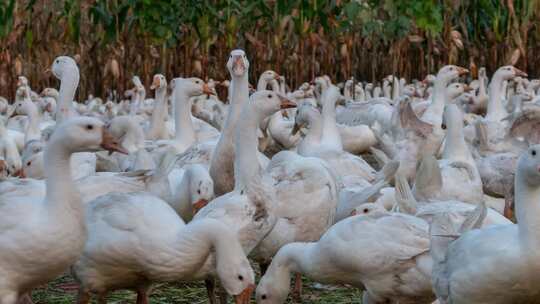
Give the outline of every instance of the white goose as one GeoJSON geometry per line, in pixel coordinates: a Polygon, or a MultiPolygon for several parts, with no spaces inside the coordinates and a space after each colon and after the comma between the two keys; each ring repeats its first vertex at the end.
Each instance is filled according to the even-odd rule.
{"type": "Polygon", "coordinates": [[[216,272],[221,281],[222,285],[229,294],[236,295],[236,304],[247,304],[254,286],[254,273],[234,233],[223,223],[209,218],[191,222],[187,226],[167,203],[150,194],[140,193],[125,194],[114,193],[100,197],[88,204],[86,223],[88,230],[88,238],[83,253],[71,269],[80,285],[77,303],[84,304],[90,303],[91,293],[97,294],[100,302],[104,301],[108,292],[118,289],[134,289],[137,293],[137,303],[144,304],[148,303],[149,292],[153,282],[187,281],[200,280],[216,272]]]}
{"type": "Polygon", "coordinates": [[[448,231],[452,226],[445,224],[441,226],[434,222],[436,233],[448,240],[440,242],[440,238],[436,234],[432,242],[439,254],[434,262],[433,275],[434,289],[441,303],[537,303],[540,298],[540,292],[535,284],[540,273],[538,226],[539,211],[538,202],[540,198],[540,175],[538,169],[540,165],[540,146],[536,145],[529,148],[519,159],[515,182],[515,205],[518,224],[501,225],[467,232],[453,242],[440,231],[448,231]]]}
{"type": "Polygon", "coordinates": [[[155,91],[154,107],[151,118],[150,123],[146,130],[146,139],[153,140],[168,139],[169,135],[166,126],[166,118],[168,117],[166,93],[167,93],[167,82],[164,76],[160,74],[156,74],[153,78],[153,82],[150,88],[155,91]]]}
{"type": "Polygon", "coordinates": [[[1,211],[0,240],[0,302],[4,304],[15,304],[22,295],[37,286],[45,283],[63,273],[79,256],[82,251],[86,237],[86,230],[83,220],[83,212],[80,196],[70,175],[70,164],[69,157],[73,152],[88,151],[95,151],[105,148],[112,151],[119,149],[100,121],[92,118],[74,118],[59,125],[52,136],[45,150],[45,167],[47,172],[46,197],[42,200],[30,196],[4,195],[0,207],[1,211]]]}
{"type": "Polygon", "coordinates": [[[293,243],[283,246],[274,257],[270,266],[259,283],[256,291],[257,303],[279,304],[285,302],[289,290],[291,274],[302,274],[318,282],[334,284],[348,284],[358,288],[365,289],[362,302],[367,304],[380,303],[431,303],[434,298],[430,283],[431,261],[429,254],[429,242],[428,223],[418,218],[407,215],[388,212],[376,204],[365,204],[360,208],[367,211],[343,220],[331,227],[316,243],[293,243]],[[378,208],[379,212],[371,212],[372,207],[378,208]]]}

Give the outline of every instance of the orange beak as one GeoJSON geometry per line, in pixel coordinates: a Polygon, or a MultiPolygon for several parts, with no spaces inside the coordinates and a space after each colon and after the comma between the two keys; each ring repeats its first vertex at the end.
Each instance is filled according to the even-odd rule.
{"type": "Polygon", "coordinates": [[[122,147],[120,143],[119,144],[110,133],[104,129],[103,128],[101,147],[106,150],[112,153],[113,152],[118,152],[123,154],[127,154],[129,153],[126,149],[122,147]]]}
{"type": "Polygon", "coordinates": [[[256,286],[253,284],[251,284],[243,290],[240,294],[235,296],[235,304],[249,304],[252,292],[254,291],[256,286]]]}
{"type": "Polygon", "coordinates": [[[350,214],[350,216],[356,216],[357,214],[357,213],[356,209],[353,209],[350,214]]]}
{"type": "Polygon", "coordinates": [[[208,201],[204,199],[201,199],[199,200],[193,204],[192,203],[193,209],[193,214],[194,216],[197,212],[208,204],[208,201]]]}
{"type": "Polygon", "coordinates": [[[514,67],[514,69],[516,76],[524,77],[528,77],[528,74],[514,67]]]}
{"type": "Polygon", "coordinates": [[[457,67],[458,71],[458,75],[461,76],[466,74],[469,73],[469,70],[465,68],[461,67],[457,67]]]}
{"type": "Polygon", "coordinates": [[[213,91],[212,91],[207,83],[204,83],[202,89],[203,87],[203,93],[207,95],[215,95],[213,91]]]}
{"type": "Polygon", "coordinates": [[[468,85],[466,83],[464,86],[464,91],[467,92],[471,91],[472,89],[473,88],[468,85]]]}
{"type": "Polygon", "coordinates": [[[52,72],[50,68],[48,68],[44,70],[43,73],[46,74],[50,74],[52,72]]]}
{"type": "Polygon", "coordinates": [[[242,74],[244,73],[246,68],[242,59],[242,56],[235,56],[233,64],[233,70],[235,73],[242,74]]]}
{"type": "Polygon", "coordinates": [[[279,95],[278,95],[280,99],[281,102],[280,107],[282,109],[294,108],[298,106],[293,102],[287,98],[283,96],[279,95]]]}
{"type": "Polygon", "coordinates": [[[26,177],[22,168],[20,169],[14,173],[14,175],[15,177],[24,178],[26,177]]]}
{"type": "Polygon", "coordinates": [[[159,78],[160,77],[154,77],[153,80],[152,85],[150,87],[151,90],[155,90],[156,88],[160,87],[161,82],[159,78]]]}

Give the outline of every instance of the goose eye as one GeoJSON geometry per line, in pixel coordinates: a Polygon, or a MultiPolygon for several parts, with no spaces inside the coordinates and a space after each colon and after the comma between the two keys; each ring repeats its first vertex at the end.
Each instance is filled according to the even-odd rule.
{"type": "Polygon", "coordinates": [[[198,194],[201,194],[201,190],[199,188],[197,191],[198,194]]]}
{"type": "Polygon", "coordinates": [[[536,156],[537,152],[536,154],[536,150],[532,150],[531,153],[532,156],[536,156]]]}
{"type": "Polygon", "coordinates": [[[28,161],[27,164],[27,166],[30,166],[31,165],[31,161],[28,161]]]}
{"type": "Polygon", "coordinates": [[[87,131],[88,130],[92,130],[93,129],[93,125],[90,124],[86,126],[87,131]]]}
{"type": "Polygon", "coordinates": [[[58,60],[56,60],[56,64],[59,64],[61,62],[58,60]]]}
{"type": "Polygon", "coordinates": [[[241,281],[243,281],[243,276],[242,275],[238,275],[238,279],[241,281]]]}
{"type": "Polygon", "coordinates": [[[198,80],[194,82],[197,82],[195,83],[199,84],[201,82],[198,80]]]}
{"type": "Polygon", "coordinates": [[[368,213],[369,210],[366,208],[364,210],[363,208],[363,213],[368,213]]]}
{"type": "Polygon", "coordinates": [[[272,95],[270,94],[266,97],[271,98],[272,98],[272,95]]]}
{"type": "Polygon", "coordinates": [[[263,294],[261,297],[262,300],[266,300],[267,298],[266,294],[263,294]]]}
{"type": "Polygon", "coordinates": [[[442,124],[441,127],[443,130],[446,130],[447,127],[446,124],[442,124]]]}

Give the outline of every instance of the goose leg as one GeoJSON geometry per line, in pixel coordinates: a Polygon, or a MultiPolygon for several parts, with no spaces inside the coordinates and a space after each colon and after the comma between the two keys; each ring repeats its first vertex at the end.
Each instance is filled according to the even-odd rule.
{"type": "Polygon", "coordinates": [[[148,288],[140,288],[138,289],[137,290],[137,300],[136,304],[149,304],[148,292],[148,288]]]}
{"type": "Polygon", "coordinates": [[[33,304],[31,297],[29,293],[27,293],[25,294],[19,298],[18,303],[19,304],[33,304]]]}
{"type": "Polygon", "coordinates": [[[79,288],[78,294],[77,297],[77,304],[89,304],[90,302],[90,293],[86,291],[82,288],[79,288]]]}
{"type": "Polygon", "coordinates": [[[205,284],[207,292],[208,299],[210,304],[214,304],[218,303],[216,301],[215,284],[215,280],[212,278],[208,278],[210,279],[205,279],[205,284]]]}
{"type": "Polygon", "coordinates": [[[301,274],[297,274],[299,273],[295,274],[295,279],[293,293],[292,295],[295,302],[302,302],[302,297],[301,299],[302,291],[302,279],[301,274]]]}

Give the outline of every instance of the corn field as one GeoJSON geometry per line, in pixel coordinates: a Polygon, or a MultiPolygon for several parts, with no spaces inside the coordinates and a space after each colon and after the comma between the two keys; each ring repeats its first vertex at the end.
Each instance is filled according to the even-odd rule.
{"type": "Polygon", "coordinates": [[[321,74],[328,74],[334,79],[343,80],[354,76],[358,80],[374,81],[392,73],[410,79],[421,78],[444,64],[453,63],[470,68],[474,77],[477,67],[486,66],[489,72],[502,65],[511,63],[537,77],[540,69],[540,0],[305,0],[4,0],[0,0],[0,95],[13,98],[18,74],[27,76],[32,86],[39,87],[55,85],[54,77],[44,72],[56,56],[63,54],[75,56],[81,70],[79,100],[90,94],[104,96],[114,90],[121,92],[129,86],[132,75],[140,75],[144,83],[149,83],[153,74],[159,72],[169,77],[190,75],[221,80],[229,78],[224,67],[231,48],[244,48],[251,62],[250,71],[251,81],[264,70],[271,69],[285,76],[289,85],[294,87],[321,74]]]}

